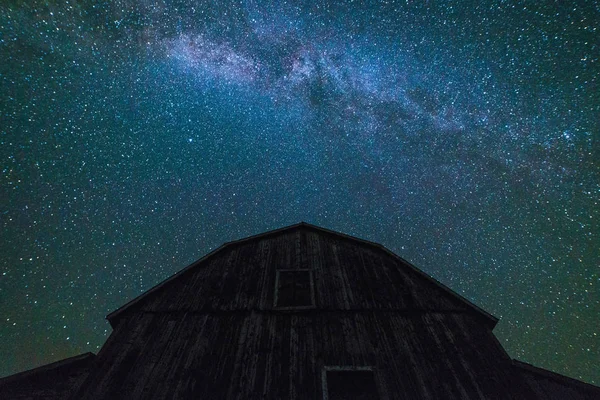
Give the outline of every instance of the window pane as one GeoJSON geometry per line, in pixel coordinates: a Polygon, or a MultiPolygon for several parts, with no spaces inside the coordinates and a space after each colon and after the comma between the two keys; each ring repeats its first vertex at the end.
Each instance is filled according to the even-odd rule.
{"type": "Polygon", "coordinates": [[[310,271],[278,271],[279,276],[278,279],[277,307],[312,306],[311,294],[310,271]]]}
{"type": "Polygon", "coordinates": [[[329,400],[378,400],[379,398],[375,383],[373,371],[327,371],[327,388],[329,400]]]}
{"type": "Polygon", "coordinates": [[[294,305],[294,289],[293,278],[292,274],[284,272],[279,272],[278,284],[277,301],[277,307],[288,307],[294,305]]]}
{"type": "Polygon", "coordinates": [[[307,306],[312,305],[311,296],[311,292],[310,271],[295,272],[296,278],[294,281],[295,285],[294,293],[295,301],[299,305],[305,305],[307,306]]]}

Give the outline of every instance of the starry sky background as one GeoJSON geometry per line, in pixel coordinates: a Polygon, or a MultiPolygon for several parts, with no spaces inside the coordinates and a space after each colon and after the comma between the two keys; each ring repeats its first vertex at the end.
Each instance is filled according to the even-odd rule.
{"type": "Polygon", "coordinates": [[[599,130],[600,112],[600,3],[596,1],[359,1],[119,1],[3,1],[0,5],[0,254],[0,377],[87,351],[97,352],[111,331],[104,316],[226,241],[304,221],[381,243],[502,320],[494,331],[511,356],[590,383],[600,384],[599,130]]]}

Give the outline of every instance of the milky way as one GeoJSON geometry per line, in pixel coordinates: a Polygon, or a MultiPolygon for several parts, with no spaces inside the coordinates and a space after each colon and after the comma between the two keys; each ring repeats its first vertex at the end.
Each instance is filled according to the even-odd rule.
{"type": "Polygon", "coordinates": [[[0,4],[0,139],[1,173],[0,355],[2,376],[86,351],[97,351],[111,331],[103,316],[226,241],[303,221],[381,243],[501,319],[495,332],[512,357],[592,383],[600,383],[599,198],[600,45],[600,2],[584,1],[541,5],[522,1],[348,2],[194,2],[190,1],[40,2],[11,1],[0,4]]]}

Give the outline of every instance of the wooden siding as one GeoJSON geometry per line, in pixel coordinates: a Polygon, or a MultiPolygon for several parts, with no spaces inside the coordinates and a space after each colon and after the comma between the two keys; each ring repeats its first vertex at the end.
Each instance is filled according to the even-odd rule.
{"type": "Polygon", "coordinates": [[[191,398],[214,399],[322,399],[322,371],[325,366],[373,366],[383,399],[510,399],[533,398],[512,367],[511,361],[486,331],[478,329],[472,317],[462,314],[435,314],[405,315],[388,311],[337,311],[312,310],[298,313],[252,311],[209,313],[141,313],[121,324],[115,333],[119,338],[103,348],[98,357],[97,369],[72,399],[178,399],[191,398]]]}
{"type": "Polygon", "coordinates": [[[455,311],[468,312],[468,307],[456,298],[450,296],[434,284],[425,280],[397,260],[382,251],[342,238],[310,230],[296,229],[278,235],[244,243],[218,254],[147,297],[123,314],[128,314],[143,310],[152,312],[179,311],[195,312],[245,310],[274,310],[274,289],[277,269],[311,269],[314,282],[316,307],[329,310],[356,310],[365,309],[455,311]]]}

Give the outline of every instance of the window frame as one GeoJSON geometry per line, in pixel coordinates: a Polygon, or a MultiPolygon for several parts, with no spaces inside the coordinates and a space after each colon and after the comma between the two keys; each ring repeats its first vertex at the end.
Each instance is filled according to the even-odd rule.
{"type": "Polygon", "coordinates": [[[314,309],[315,307],[314,283],[313,278],[313,270],[305,268],[301,269],[294,269],[286,268],[284,269],[277,269],[276,272],[274,292],[274,309],[281,310],[295,310],[314,309]],[[279,281],[280,272],[308,272],[309,277],[310,289],[310,300],[311,304],[302,306],[278,306],[277,303],[278,303],[279,281]]]}
{"type": "Polygon", "coordinates": [[[376,368],[373,366],[333,366],[324,366],[322,369],[322,382],[323,400],[329,400],[328,386],[327,383],[327,372],[332,371],[369,371],[373,374],[373,378],[375,386],[377,397],[381,400],[384,398],[381,395],[381,390],[377,375],[376,368]]]}

